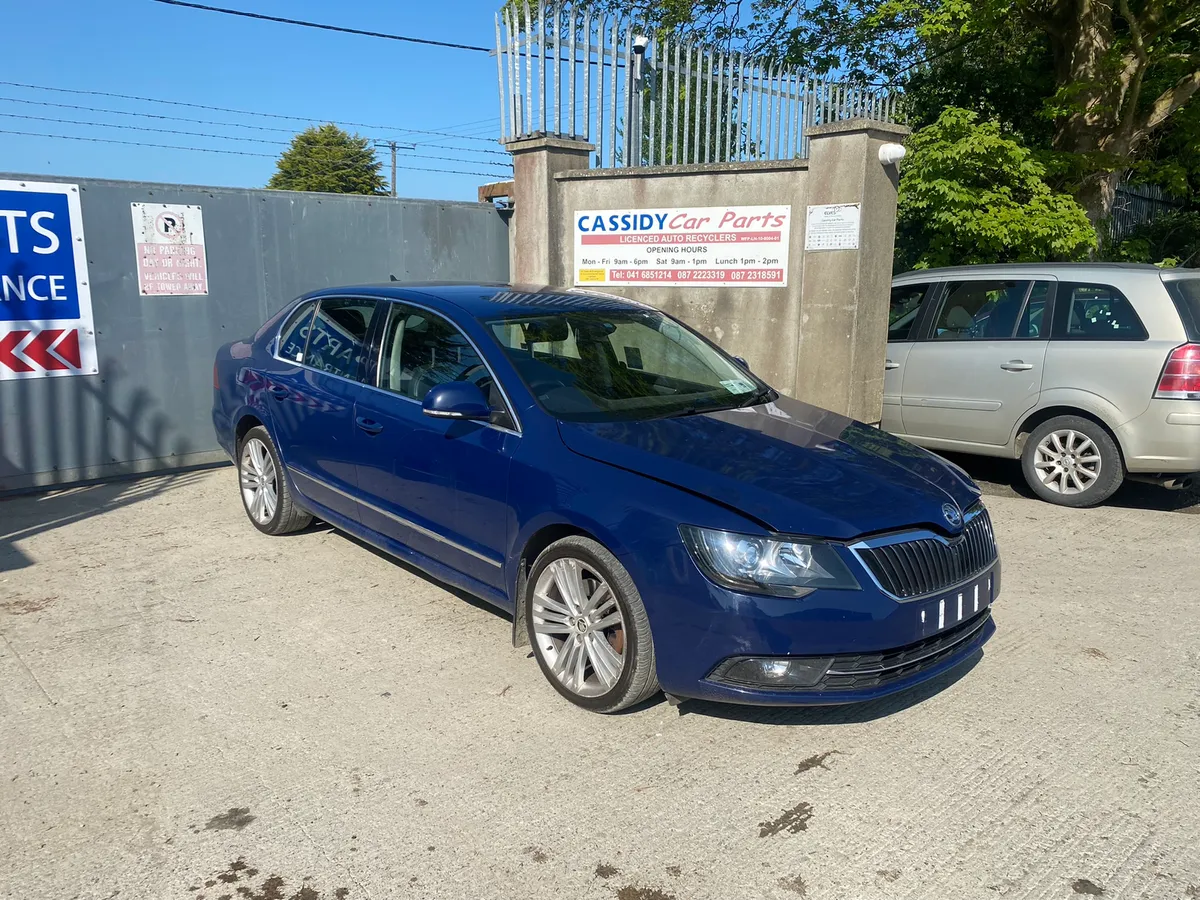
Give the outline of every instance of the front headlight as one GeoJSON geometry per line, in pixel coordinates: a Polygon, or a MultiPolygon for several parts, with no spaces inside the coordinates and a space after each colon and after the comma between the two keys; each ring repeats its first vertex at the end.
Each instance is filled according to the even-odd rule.
{"type": "Polygon", "coordinates": [[[691,554],[703,572],[716,583],[737,591],[795,598],[801,597],[818,588],[859,589],[859,584],[835,550],[827,544],[817,541],[793,540],[742,534],[683,525],[680,532],[691,554]]]}

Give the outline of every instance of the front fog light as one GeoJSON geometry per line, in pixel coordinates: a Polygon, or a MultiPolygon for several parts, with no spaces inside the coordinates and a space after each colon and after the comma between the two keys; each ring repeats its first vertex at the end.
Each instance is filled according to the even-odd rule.
{"type": "Polygon", "coordinates": [[[745,657],[728,660],[717,667],[709,677],[710,680],[742,686],[781,689],[812,687],[819,683],[832,664],[832,658],[745,657]]]}

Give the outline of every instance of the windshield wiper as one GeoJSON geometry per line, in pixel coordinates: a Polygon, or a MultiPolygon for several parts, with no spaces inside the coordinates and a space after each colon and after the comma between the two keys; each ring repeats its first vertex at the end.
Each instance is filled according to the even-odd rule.
{"type": "Polygon", "coordinates": [[[759,405],[763,403],[772,401],[775,391],[769,387],[763,387],[763,388],[753,392],[744,400],[736,405],[734,408],[744,408],[759,405]]]}

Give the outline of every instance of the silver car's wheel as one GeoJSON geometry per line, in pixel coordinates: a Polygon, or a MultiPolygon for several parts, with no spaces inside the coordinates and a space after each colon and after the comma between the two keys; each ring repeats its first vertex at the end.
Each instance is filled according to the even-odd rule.
{"type": "Polygon", "coordinates": [[[572,557],[553,560],[542,572],[535,586],[530,613],[538,650],[554,678],[568,690],[582,697],[594,697],[606,693],[615,686],[625,668],[625,623],[615,595],[606,580],[582,560],[572,557]]]}
{"type": "Polygon", "coordinates": [[[1062,506],[1083,507],[1101,503],[1115,492],[1124,479],[1124,466],[1119,448],[1110,433],[1095,421],[1078,416],[1068,415],[1050,419],[1034,428],[1025,442],[1021,457],[1022,469],[1026,480],[1035,494],[1048,501],[1062,506]]]}
{"type": "Polygon", "coordinates": [[[1102,458],[1094,440],[1081,433],[1069,428],[1050,432],[1036,445],[1034,466],[1042,483],[1048,490],[1066,495],[1082,493],[1090,488],[1099,479],[1102,469],[1102,458]]]}
{"type": "Polygon", "coordinates": [[[243,500],[249,515],[258,525],[267,525],[274,517],[278,502],[278,473],[271,454],[263,442],[257,438],[252,438],[244,442],[241,456],[240,475],[243,500]]]}
{"type": "Polygon", "coordinates": [[[614,712],[640,702],[658,690],[653,641],[646,609],[629,573],[604,545],[581,535],[571,535],[552,543],[539,554],[522,586],[524,600],[521,615],[540,668],[556,690],[573,703],[596,712],[614,712]]]}
{"type": "Polygon", "coordinates": [[[245,510],[253,525],[265,534],[279,535],[303,529],[311,523],[313,517],[295,503],[277,451],[266,428],[260,425],[249,429],[242,438],[237,454],[239,489],[245,510]]]}

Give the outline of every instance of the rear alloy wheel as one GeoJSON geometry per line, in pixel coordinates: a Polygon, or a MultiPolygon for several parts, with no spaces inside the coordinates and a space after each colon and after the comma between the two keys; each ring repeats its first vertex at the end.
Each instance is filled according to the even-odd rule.
{"type": "Polygon", "coordinates": [[[538,557],[527,581],[526,620],[530,641],[544,675],[563,696],[580,706],[596,712],[614,712],[641,701],[658,690],[648,618],[632,579],[612,554],[594,540],[573,536],[554,543],[538,557]]]}
{"type": "Polygon", "coordinates": [[[250,429],[242,439],[238,460],[239,487],[244,507],[252,523],[265,534],[278,535],[303,529],[311,523],[312,516],[295,505],[271,438],[264,427],[257,426],[250,429]]]}
{"type": "Polygon", "coordinates": [[[1028,437],[1022,456],[1023,473],[1030,486],[1039,497],[1059,505],[1074,507],[1087,507],[1103,502],[1117,490],[1124,478],[1123,465],[1119,450],[1107,431],[1091,420],[1073,416],[1064,416],[1049,420],[1036,428],[1028,437]]]}

